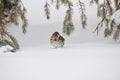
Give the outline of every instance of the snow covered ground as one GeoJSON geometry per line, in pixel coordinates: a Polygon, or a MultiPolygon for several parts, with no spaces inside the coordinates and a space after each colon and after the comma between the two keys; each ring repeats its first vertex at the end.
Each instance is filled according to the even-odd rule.
{"type": "MultiPolygon", "coordinates": [[[[72,36],[67,37],[63,34],[62,33],[62,31],[64,16],[66,9],[65,7],[61,6],[60,10],[58,11],[57,12],[54,6],[50,6],[51,10],[51,18],[48,22],[44,14],[44,9],[43,9],[45,2],[45,0],[34,0],[36,1],[28,0],[23,0],[24,4],[27,9],[27,16],[29,23],[26,36],[21,33],[21,27],[10,27],[9,31],[16,37],[20,45],[21,49],[21,50],[15,53],[3,53],[3,51],[7,48],[5,47],[0,48],[0,80],[120,80],[120,41],[119,43],[115,43],[111,38],[109,39],[104,39],[103,32],[103,27],[98,37],[93,32],[99,22],[99,21],[96,15],[96,5],[92,6],[89,5],[89,1],[87,0],[86,4],[86,8],[88,19],[88,24],[85,30],[82,30],[82,28],[78,17],[79,13],[78,12],[79,8],[75,7],[74,10],[74,15],[73,20],[75,27],[75,31],[70,35],[72,36]],[[65,37],[66,41],[66,44],[64,48],[55,49],[50,45],[48,45],[51,34],[56,31],[57,31],[65,37]],[[37,9],[35,8],[39,8],[39,10],[37,9]]],[[[73,0],[76,1],[78,0],[73,0]]]]}
{"type": "Polygon", "coordinates": [[[120,44],[116,43],[96,43],[90,42],[88,43],[71,44],[66,44],[64,48],[60,48],[56,49],[52,48],[51,45],[44,45],[33,47],[22,47],[21,50],[15,53],[3,53],[4,47],[0,48],[0,80],[120,80],[120,44]]]}

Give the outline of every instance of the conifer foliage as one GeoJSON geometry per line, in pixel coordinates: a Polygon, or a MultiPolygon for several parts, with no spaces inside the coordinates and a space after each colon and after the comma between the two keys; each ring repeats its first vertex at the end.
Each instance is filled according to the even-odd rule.
{"type": "Polygon", "coordinates": [[[16,38],[9,32],[8,32],[7,28],[10,27],[6,25],[11,24],[13,24],[17,26],[19,25],[19,19],[18,21],[19,17],[21,19],[23,23],[22,22],[22,27],[23,33],[26,33],[26,29],[28,24],[27,20],[25,16],[26,10],[21,0],[0,0],[0,47],[3,46],[8,45],[12,47],[14,49],[8,51],[14,52],[20,48],[16,38]]]}
{"type": "MultiPolygon", "coordinates": [[[[105,27],[104,32],[104,37],[114,36],[113,37],[114,40],[118,40],[120,36],[120,0],[89,0],[91,5],[94,4],[98,5],[97,6],[97,16],[100,20],[100,22],[98,22],[98,24],[95,29],[95,32],[97,32],[97,35],[103,26],[105,27]]],[[[68,35],[70,35],[74,30],[74,24],[72,20],[73,16],[73,7],[77,5],[75,3],[74,6],[72,0],[50,0],[52,4],[53,3],[56,3],[56,9],[59,9],[60,5],[62,5],[62,4],[66,6],[68,9],[67,8],[66,13],[63,23],[63,32],[68,35]]],[[[77,3],[76,1],[78,8],[79,6],[80,17],[81,23],[83,28],[85,28],[87,24],[87,18],[85,8],[85,3],[81,1],[83,0],[77,0],[77,3]]],[[[49,12],[49,13],[45,14],[48,15],[50,16],[50,12],[49,8],[48,11],[46,8],[46,12],[49,12]]],[[[49,2],[46,0],[47,4],[49,2]]]]}
{"type": "MultiPolygon", "coordinates": [[[[21,0],[0,0],[0,47],[3,46],[8,45],[12,47],[13,49],[9,51],[14,52],[20,48],[16,38],[9,32],[7,28],[9,27],[8,24],[13,24],[17,26],[18,26],[20,22],[19,21],[21,18],[22,22],[22,31],[25,35],[28,24],[28,22],[25,15],[26,11],[26,10],[21,0]]],[[[95,32],[98,34],[102,27],[105,27],[104,32],[104,37],[114,36],[113,37],[114,40],[119,40],[120,34],[120,0],[90,0],[90,4],[96,4],[97,6],[97,17],[100,18],[100,22],[98,22],[98,24],[95,29],[95,32]]],[[[86,14],[85,3],[81,0],[77,0],[76,4],[73,4],[72,0],[46,0],[44,7],[45,14],[47,19],[50,19],[50,5],[54,3],[56,4],[56,9],[59,9],[61,5],[63,5],[67,8],[66,11],[63,23],[63,33],[69,35],[74,31],[73,14],[74,12],[73,7],[77,5],[79,9],[80,15],[80,17],[79,17],[81,21],[82,27],[85,28],[87,24],[87,18],[86,14]]]]}
{"type": "Polygon", "coordinates": [[[95,3],[96,5],[97,3],[97,14],[98,18],[101,18],[101,20],[98,24],[95,30],[97,33],[98,34],[100,30],[103,26],[105,26],[104,35],[104,37],[108,37],[113,35],[113,39],[116,40],[118,40],[120,36],[119,37],[120,33],[120,0],[103,0],[101,3],[100,0],[91,0],[91,4],[95,3]]]}
{"type": "MultiPolygon", "coordinates": [[[[55,3],[56,5],[56,9],[59,9],[60,7],[60,5],[62,5],[66,6],[67,9],[66,12],[63,23],[63,33],[64,33],[69,36],[74,30],[74,26],[73,22],[72,18],[73,20],[73,8],[74,6],[72,1],[70,0],[51,0],[51,3],[55,3]]],[[[85,6],[83,2],[80,1],[82,0],[78,0],[78,5],[77,6],[79,7],[80,13],[80,17],[83,28],[85,28],[85,27],[87,23],[87,17],[85,11],[85,6]]],[[[48,0],[46,0],[46,3],[44,7],[45,9],[45,14],[48,20],[50,17],[50,8],[49,10],[50,3],[48,3],[48,0]]]]}

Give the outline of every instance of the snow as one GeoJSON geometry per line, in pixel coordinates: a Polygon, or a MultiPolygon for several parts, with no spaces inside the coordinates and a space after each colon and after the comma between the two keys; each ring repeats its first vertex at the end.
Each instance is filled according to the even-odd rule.
{"type": "Polygon", "coordinates": [[[0,48],[0,80],[120,80],[120,44],[118,43],[109,43],[87,42],[88,43],[71,44],[67,44],[62,48],[55,49],[50,45],[44,45],[33,47],[22,47],[21,50],[15,53],[4,53],[1,51],[5,49],[5,47],[0,48]]]}
{"type": "MultiPolygon", "coordinates": [[[[89,1],[87,0],[86,4],[86,8],[88,20],[88,25],[86,28],[86,30],[82,30],[82,29],[79,18],[78,17],[79,15],[77,5],[74,9],[74,15],[73,20],[75,27],[75,31],[70,35],[72,36],[67,37],[63,34],[62,33],[62,31],[64,16],[66,9],[65,7],[61,6],[60,10],[58,11],[57,12],[54,6],[50,6],[51,10],[51,18],[48,22],[44,14],[44,9],[42,9],[45,3],[45,0],[34,0],[36,1],[28,0],[23,0],[24,5],[27,9],[27,16],[29,23],[26,36],[21,33],[21,27],[10,27],[9,31],[16,37],[19,43],[21,48],[18,52],[14,53],[7,52],[5,53],[3,52],[7,49],[11,47],[7,46],[3,47],[0,48],[0,80],[120,80],[120,42],[115,42],[109,38],[110,39],[104,39],[103,33],[102,29],[98,37],[94,32],[93,34],[93,32],[97,25],[99,21],[97,18],[96,13],[96,5],[92,6],[89,5],[89,1]],[[50,37],[53,32],[54,32],[57,31],[62,35],[65,37],[66,41],[65,47],[56,49],[51,46],[49,42],[50,37]],[[39,10],[35,8],[39,8],[41,10],[39,10]],[[94,11],[90,11],[93,10],[94,8],[94,11]]],[[[75,0],[76,3],[77,0],[75,0]]]]}

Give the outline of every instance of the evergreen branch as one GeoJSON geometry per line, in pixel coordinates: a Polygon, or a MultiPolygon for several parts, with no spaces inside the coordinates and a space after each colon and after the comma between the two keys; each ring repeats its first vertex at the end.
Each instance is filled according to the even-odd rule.
{"type": "Polygon", "coordinates": [[[119,40],[120,34],[120,30],[118,29],[116,30],[115,31],[113,37],[113,38],[115,41],[119,40]]]}
{"type": "Polygon", "coordinates": [[[28,27],[28,22],[25,16],[24,10],[21,14],[21,18],[23,22],[22,28],[24,35],[26,33],[27,25],[28,27]]]}
{"type": "Polygon", "coordinates": [[[105,17],[103,17],[103,18],[98,24],[94,31],[95,32],[97,32],[97,36],[99,32],[103,25],[103,23],[105,19],[105,17]]]}
{"type": "Polygon", "coordinates": [[[113,9],[112,9],[110,0],[106,0],[107,4],[108,5],[106,5],[108,9],[106,10],[109,10],[109,14],[112,15],[113,13],[113,9]]]}
{"type": "Polygon", "coordinates": [[[63,24],[63,33],[67,34],[68,35],[69,35],[73,32],[74,28],[74,26],[72,20],[73,14],[73,10],[72,6],[73,6],[72,2],[68,0],[66,0],[67,2],[68,8],[66,12],[66,13],[63,24]]]}
{"type": "Polygon", "coordinates": [[[56,0],[56,9],[58,10],[60,6],[60,0],[56,0]]]}
{"type": "Polygon", "coordinates": [[[13,49],[9,51],[14,52],[20,48],[16,38],[7,31],[7,24],[10,23],[10,24],[12,23],[16,25],[17,25],[19,24],[18,19],[18,18],[20,15],[23,22],[23,27],[22,25],[23,31],[24,34],[26,31],[27,26],[28,22],[27,24],[27,18],[26,20],[25,14],[26,10],[21,0],[12,0],[14,1],[8,0],[0,0],[0,47],[3,46],[8,45],[12,47],[13,49]],[[22,4],[22,9],[21,7],[22,4]],[[20,6],[19,4],[20,2],[20,6]]]}
{"type": "Polygon", "coordinates": [[[13,11],[10,16],[10,22],[16,25],[18,25],[18,19],[17,12],[15,11],[13,11]]]}
{"type": "Polygon", "coordinates": [[[48,2],[47,1],[47,0],[46,1],[46,4],[44,5],[44,9],[46,17],[49,21],[50,18],[50,11],[49,6],[50,6],[48,2]]]}
{"type": "Polygon", "coordinates": [[[85,7],[84,3],[79,0],[78,0],[79,2],[80,9],[81,15],[80,13],[81,17],[81,21],[83,29],[84,29],[87,24],[87,17],[85,13],[85,7]]]}

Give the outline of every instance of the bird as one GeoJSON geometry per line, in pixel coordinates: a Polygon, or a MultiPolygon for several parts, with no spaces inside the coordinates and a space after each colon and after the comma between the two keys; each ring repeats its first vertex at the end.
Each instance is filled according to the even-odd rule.
{"type": "Polygon", "coordinates": [[[51,45],[56,48],[59,48],[64,46],[65,41],[64,37],[59,34],[59,32],[54,32],[51,37],[50,40],[51,45]]]}

